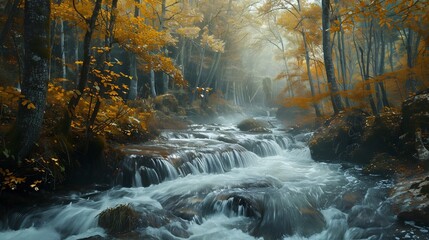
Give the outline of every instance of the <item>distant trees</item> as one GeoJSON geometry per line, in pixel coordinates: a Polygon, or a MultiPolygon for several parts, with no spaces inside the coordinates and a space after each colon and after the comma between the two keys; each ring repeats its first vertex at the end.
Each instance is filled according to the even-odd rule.
{"type": "MultiPolygon", "coordinates": [[[[276,20],[276,24],[284,28],[279,37],[285,44],[283,56],[290,56],[284,65],[291,66],[287,75],[300,80],[309,80],[307,84],[301,83],[303,87],[292,96],[284,94],[284,105],[289,106],[314,107],[318,105],[322,106],[320,112],[332,112],[337,113],[345,108],[358,107],[366,109],[376,114],[399,103],[396,99],[402,99],[405,92],[411,94],[429,85],[428,78],[429,72],[425,66],[428,62],[427,48],[428,44],[429,3],[427,1],[401,0],[374,1],[362,0],[353,2],[347,1],[328,1],[322,0],[320,4],[305,0],[283,1],[266,0],[263,5],[259,7],[258,13],[276,20]],[[328,95],[331,99],[331,107],[326,109],[328,95]],[[313,11],[318,7],[321,14],[319,15],[313,11]],[[303,41],[297,41],[299,35],[303,41]],[[323,41],[318,41],[320,35],[323,41]]],[[[271,26],[272,22],[266,18],[260,18],[266,20],[261,23],[262,29],[266,26],[271,26]]],[[[276,27],[271,27],[260,36],[265,36],[276,27]]],[[[284,92],[289,94],[290,90],[289,84],[284,92]]]]}

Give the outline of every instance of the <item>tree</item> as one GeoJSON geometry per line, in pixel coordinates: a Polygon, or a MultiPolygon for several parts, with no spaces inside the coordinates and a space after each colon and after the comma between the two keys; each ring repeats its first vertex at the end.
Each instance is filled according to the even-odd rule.
{"type": "Polygon", "coordinates": [[[332,57],[332,49],[330,35],[330,0],[322,0],[322,24],[323,48],[324,58],[326,73],[330,91],[332,105],[334,110],[334,113],[337,114],[344,109],[343,106],[340,95],[339,95],[337,83],[335,77],[334,67],[332,57]]]}
{"type": "Polygon", "coordinates": [[[22,161],[29,153],[39,137],[43,120],[45,108],[47,90],[47,86],[49,78],[49,72],[48,65],[50,56],[49,52],[50,28],[50,15],[51,9],[49,0],[26,0],[24,12],[24,46],[25,50],[24,65],[24,75],[21,86],[21,91],[23,98],[20,103],[17,119],[15,125],[15,131],[17,143],[16,154],[18,162],[22,161]]]}
{"type": "MultiPolygon", "coordinates": [[[[97,0],[94,6],[94,10],[93,11],[90,19],[86,19],[86,18],[82,16],[87,25],[87,31],[84,38],[83,48],[83,61],[79,81],[78,86],[75,92],[69,102],[68,107],[68,111],[66,117],[66,127],[69,127],[73,119],[75,114],[75,110],[81,98],[88,81],[88,76],[90,69],[91,53],[90,55],[91,42],[93,33],[95,30],[95,26],[99,12],[100,12],[102,0],[97,0]]],[[[75,0],[73,0],[73,4],[75,4],[75,0]]]]}

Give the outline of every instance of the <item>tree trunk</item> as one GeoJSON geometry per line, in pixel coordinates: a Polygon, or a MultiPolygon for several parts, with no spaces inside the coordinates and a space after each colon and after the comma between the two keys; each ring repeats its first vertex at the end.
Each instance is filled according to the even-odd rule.
{"type": "MultiPolygon", "coordinates": [[[[170,80],[168,75],[165,73],[164,72],[162,76],[163,84],[163,94],[166,94],[168,92],[169,88],[169,80],[170,80]]],[[[165,56],[168,57],[168,51],[166,47],[165,50],[165,56]]]]}
{"type": "Polygon", "coordinates": [[[333,109],[335,114],[337,114],[344,109],[343,106],[340,95],[339,96],[337,83],[335,77],[334,67],[332,59],[332,54],[330,34],[329,27],[330,29],[330,0],[322,0],[322,20],[323,42],[323,48],[324,58],[326,73],[330,91],[331,98],[333,109]]]}
{"type": "MultiPolygon", "coordinates": [[[[407,66],[409,70],[413,68],[415,64],[414,57],[413,45],[413,41],[415,37],[414,35],[415,35],[414,31],[410,28],[409,27],[406,42],[407,62],[407,66]]],[[[409,76],[406,82],[406,87],[408,94],[417,92],[417,85],[415,77],[411,74],[409,74],[409,76]]]]}
{"type": "MultiPolygon", "coordinates": [[[[162,0],[161,4],[161,8],[160,27],[160,31],[163,31],[164,29],[166,18],[167,7],[166,4],[166,0],[162,0]]],[[[163,86],[163,94],[165,94],[168,92],[169,82],[169,77],[165,72],[162,74],[163,86]]],[[[168,57],[168,49],[166,48],[165,47],[164,52],[166,57],[168,57]]]]}
{"type": "MultiPolygon", "coordinates": [[[[314,82],[313,79],[311,72],[311,64],[309,54],[309,48],[307,42],[307,38],[304,31],[304,28],[301,23],[301,33],[303,41],[305,53],[306,67],[308,79],[312,97],[314,98],[315,96],[314,82]]],[[[321,116],[320,107],[319,109],[318,103],[314,102],[312,104],[314,108],[316,116],[319,117],[321,116]]],[[[298,9],[301,13],[301,7],[300,0],[297,1],[298,5],[298,9]]]]}
{"type": "Polygon", "coordinates": [[[155,98],[157,96],[155,82],[155,73],[153,69],[151,69],[150,72],[150,83],[151,97],[155,98]]]}
{"type": "Polygon", "coordinates": [[[67,78],[66,65],[65,44],[65,38],[64,25],[64,21],[62,20],[61,19],[59,24],[60,30],[60,41],[61,67],[61,74],[60,74],[62,79],[61,79],[63,83],[63,87],[65,87],[65,83],[67,78]]]}
{"type": "MultiPolygon", "coordinates": [[[[81,98],[85,88],[87,84],[88,76],[90,69],[90,59],[91,61],[90,55],[92,35],[95,27],[96,21],[100,11],[101,7],[102,0],[96,0],[96,1],[92,15],[88,23],[88,28],[84,38],[83,49],[83,62],[80,75],[78,86],[68,104],[68,112],[66,118],[66,127],[69,128],[71,122],[75,115],[75,110],[81,98]]],[[[67,132],[70,129],[66,129],[67,132]]]]}
{"type": "Polygon", "coordinates": [[[138,95],[138,77],[137,64],[137,60],[135,54],[131,53],[130,54],[130,72],[132,77],[133,77],[130,81],[129,87],[128,100],[133,100],[137,99],[138,95]]]}
{"type": "MultiPolygon", "coordinates": [[[[116,21],[116,12],[118,0],[112,0],[112,3],[110,11],[110,19],[106,24],[105,42],[104,44],[105,48],[109,48],[104,53],[104,61],[102,61],[100,69],[104,70],[105,68],[104,62],[109,62],[111,61],[111,57],[110,53],[112,48],[113,42],[113,32],[116,21]]],[[[91,135],[91,126],[94,126],[97,116],[101,106],[101,103],[100,96],[105,93],[105,89],[99,78],[95,78],[99,81],[99,84],[100,88],[98,96],[96,98],[96,103],[94,107],[94,109],[87,126],[87,136],[88,138],[90,133],[91,135]]]]}
{"type": "Polygon", "coordinates": [[[80,76],[78,73],[80,69],[80,65],[78,64],[79,58],[79,30],[77,26],[75,26],[74,29],[74,35],[73,37],[75,45],[74,48],[74,57],[76,70],[75,81],[75,82],[76,87],[79,83],[80,76]]]}
{"type": "MultiPolygon", "coordinates": [[[[380,76],[384,74],[385,68],[385,61],[386,49],[386,45],[383,32],[382,31],[380,36],[381,44],[381,51],[380,55],[379,68],[378,75],[380,76]]],[[[389,102],[387,96],[387,94],[383,81],[378,82],[381,92],[383,105],[386,107],[390,107],[389,102]]]]}
{"type": "MultiPolygon", "coordinates": [[[[138,96],[138,78],[137,63],[137,59],[135,54],[131,52],[129,56],[130,60],[130,75],[134,78],[130,79],[128,96],[127,99],[130,100],[136,100],[138,96]]],[[[138,7],[136,6],[134,10],[134,17],[139,17],[140,15],[140,11],[138,7]]],[[[141,0],[135,0],[136,4],[140,4],[141,0]]]]}
{"type": "Polygon", "coordinates": [[[21,91],[24,96],[19,105],[19,109],[17,119],[15,126],[17,141],[16,157],[19,163],[28,155],[35,143],[39,137],[42,125],[46,102],[47,86],[49,80],[48,76],[49,72],[49,63],[50,17],[51,8],[50,7],[50,1],[46,0],[25,0],[24,25],[24,46],[25,50],[24,65],[24,76],[21,87],[21,91]],[[30,101],[35,107],[33,110],[30,103],[23,105],[26,100],[30,101]]]}

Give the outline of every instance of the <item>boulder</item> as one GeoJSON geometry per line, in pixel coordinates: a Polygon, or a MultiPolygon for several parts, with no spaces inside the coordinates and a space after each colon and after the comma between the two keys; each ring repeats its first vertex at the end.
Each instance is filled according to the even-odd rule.
{"type": "Polygon", "coordinates": [[[402,222],[407,221],[413,221],[418,224],[425,226],[429,226],[429,176],[427,173],[424,175],[415,176],[410,179],[400,182],[396,184],[392,192],[393,208],[396,211],[398,220],[402,222]]]}
{"type": "Polygon", "coordinates": [[[98,225],[106,230],[108,233],[115,234],[130,232],[134,230],[138,227],[140,219],[139,214],[129,205],[119,205],[113,208],[109,208],[103,211],[99,214],[98,225]]]}
{"type": "Polygon", "coordinates": [[[154,106],[156,110],[159,110],[167,114],[172,113],[178,113],[179,111],[179,105],[178,101],[174,95],[170,94],[163,94],[165,95],[160,95],[154,98],[154,106]]]}
{"type": "Polygon", "coordinates": [[[360,138],[354,149],[350,154],[351,161],[356,162],[366,162],[376,157],[376,155],[381,153],[394,156],[398,155],[399,150],[398,147],[399,143],[401,114],[391,109],[386,109],[385,111],[376,116],[367,117],[365,125],[360,138]]]}
{"type": "Polygon", "coordinates": [[[412,96],[405,100],[402,105],[402,118],[401,127],[402,133],[401,137],[402,141],[402,149],[404,155],[412,155],[417,159],[426,161],[429,160],[429,151],[428,153],[429,145],[429,89],[428,89],[412,96]]]}
{"type": "Polygon", "coordinates": [[[343,159],[348,159],[350,158],[349,154],[359,143],[365,127],[368,115],[366,112],[359,110],[353,110],[348,112],[342,112],[339,114],[326,121],[323,126],[317,129],[314,133],[309,142],[309,146],[312,158],[315,160],[332,161],[343,159]]]}
{"type": "Polygon", "coordinates": [[[267,128],[268,128],[268,124],[262,121],[261,121],[251,118],[241,121],[237,126],[237,129],[238,127],[241,131],[260,132],[265,132],[269,131],[270,132],[267,128]]]}
{"type": "Polygon", "coordinates": [[[315,131],[309,142],[310,151],[314,160],[329,161],[338,160],[361,164],[374,163],[374,166],[383,161],[383,156],[398,156],[400,151],[400,143],[401,127],[400,129],[401,114],[391,109],[387,109],[377,116],[372,116],[360,110],[354,110],[347,112],[343,112],[326,121],[324,125],[315,131]]]}

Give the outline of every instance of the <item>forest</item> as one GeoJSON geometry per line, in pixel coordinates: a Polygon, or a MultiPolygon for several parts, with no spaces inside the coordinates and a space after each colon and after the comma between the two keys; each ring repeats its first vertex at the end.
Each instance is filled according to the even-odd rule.
{"type": "Polygon", "coordinates": [[[0,239],[354,239],[427,239],[429,226],[429,1],[423,0],[132,0],[0,0],[0,239]]]}

